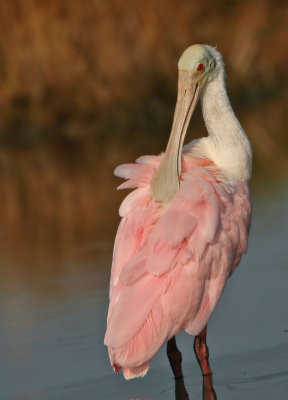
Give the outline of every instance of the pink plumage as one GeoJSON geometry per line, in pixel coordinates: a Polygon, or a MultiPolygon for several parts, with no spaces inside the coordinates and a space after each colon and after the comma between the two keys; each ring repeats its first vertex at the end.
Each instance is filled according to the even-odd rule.
{"type": "Polygon", "coordinates": [[[156,202],[151,193],[150,184],[163,156],[144,156],[137,160],[136,164],[125,164],[116,168],[115,174],[128,180],[118,188],[135,188],[124,200],[120,208],[121,222],[119,226],[115,242],[110,287],[110,301],[105,342],[109,349],[110,360],[116,372],[121,368],[126,379],[145,375],[149,367],[151,359],[164,343],[184,329],[190,334],[197,335],[203,329],[214,310],[229,276],[234,271],[247,247],[251,210],[248,185],[244,179],[232,185],[227,174],[206,158],[196,158],[190,150],[182,154],[182,164],[179,191],[170,202],[156,202]]]}

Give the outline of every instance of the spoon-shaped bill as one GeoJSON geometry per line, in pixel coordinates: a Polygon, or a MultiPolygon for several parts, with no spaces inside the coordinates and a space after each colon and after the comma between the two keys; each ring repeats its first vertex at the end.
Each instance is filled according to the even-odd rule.
{"type": "Polygon", "coordinates": [[[198,82],[193,80],[191,72],[184,70],[179,70],[178,87],[178,92],[172,128],[171,132],[165,153],[161,163],[152,180],[151,185],[151,191],[154,198],[159,201],[169,201],[176,195],[179,190],[179,178],[181,170],[181,156],[183,143],[191,117],[196,106],[200,92],[200,87],[198,82]]]}

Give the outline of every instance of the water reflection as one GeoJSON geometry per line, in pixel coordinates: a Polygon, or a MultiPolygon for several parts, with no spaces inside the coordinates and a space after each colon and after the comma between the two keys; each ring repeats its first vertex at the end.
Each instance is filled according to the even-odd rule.
{"type": "MultiPolygon", "coordinates": [[[[211,375],[209,376],[204,376],[203,379],[202,400],[217,400],[216,392],[214,391],[212,381],[212,377],[211,375]]],[[[174,379],[175,383],[175,400],[193,400],[189,396],[188,392],[186,388],[183,376],[174,379]]],[[[150,398],[146,397],[144,399],[136,398],[131,398],[128,400],[150,400],[150,398]]]]}
{"type": "MultiPolygon", "coordinates": [[[[213,386],[212,375],[212,374],[208,375],[203,376],[203,380],[202,397],[203,400],[217,400],[217,396],[213,386]]],[[[175,379],[175,400],[189,400],[189,396],[187,391],[185,385],[183,377],[182,377],[175,379]]]]}
{"type": "MultiPolygon", "coordinates": [[[[214,389],[213,384],[213,374],[208,374],[210,375],[204,375],[203,377],[202,398],[204,400],[217,400],[217,395],[214,389]]],[[[180,377],[176,378],[175,379],[175,400],[189,400],[189,396],[185,385],[183,376],[180,377]]]]}
{"type": "MultiPolygon", "coordinates": [[[[171,373],[165,352],[158,354],[149,373],[143,380],[125,381],[122,376],[113,376],[106,349],[103,344],[108,297],[108,287],[112,247],[112,233],[110,242],[79,240],[75,246],[70,245],[60,254],[52,247],[40,252],[36,243],[26,247],[15,242],[0,251],[0,346],[1,362],[0,366],[1,400],[15,398],[48,398],[52,400],[96,400],[125,400],[129,399],[154,400],[190,400],[201,397],[202,385],[200,371],[192,354],[191,337],[187,335],[180,335],[179,342],[184,361],[185,383],[183,379],[171,380],[171,373]]],[[[288,349],[287,344],[287,236],[288,216],[287,212],[288,192],[284,186],[254,192],[254,211],[249,252],[227,286],[223,299],[209,325],[210,332],[209,341],[214,373],[217,373],[216,390],[220,400],[231,400],[231,390],[239,398],[247,400],[256,399],[282,398],[288,395],[287,372],[288,349]]],[[[204,378],[204,389],[210,386],[204,378]]],[[[27,244],[29,239],[23,238],[27,244]]]]}

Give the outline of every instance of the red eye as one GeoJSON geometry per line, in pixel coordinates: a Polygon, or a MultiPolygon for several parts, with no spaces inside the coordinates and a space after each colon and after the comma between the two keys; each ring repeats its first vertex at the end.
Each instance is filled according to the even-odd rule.
{"type": "Polygon", "coordinates": [[[202,63],[198,65],[197,70],[197,71],[201,71],[200,72],[204,70],[204,66],[202,63]]]}

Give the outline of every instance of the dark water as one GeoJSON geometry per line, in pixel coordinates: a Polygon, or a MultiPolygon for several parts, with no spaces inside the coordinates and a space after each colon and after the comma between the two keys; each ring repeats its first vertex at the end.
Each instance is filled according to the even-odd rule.
{"type": "MultiPolygon", "coordinates": [[[[103,341],[107,304],[107,291],[109,276],[112,242],[88,244],[78,249],[64,261],[46,266],[43,274],[43,265],[9,265],[3,260],[0,265],[0,400],[93,399],[130,400],[134,399],[145,400],[174,399],[174,383],[164,348],[157,354],[146,378],[126,382],[121,375],[113,375],[103,341]]],[[[253,221],[248,255],[243,259],[241,266],[230,279],[217,309],[208,326],[208,337],[211,363],[214,373],[215,388],[219,399],[270,400],[288,400],[288,269],[287,265],[288,245],[288,186],[284,183],[261,187],[254,191],[253,221]]],[[[183,354],[185,381],[190,400],[201,398],[202,380],[193,352],[193,338],[186,334],[180,334],[178,341],[179,347],[183,354]]]]}

